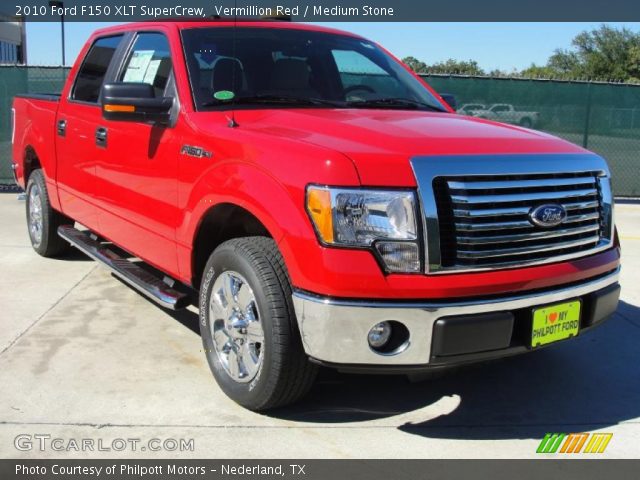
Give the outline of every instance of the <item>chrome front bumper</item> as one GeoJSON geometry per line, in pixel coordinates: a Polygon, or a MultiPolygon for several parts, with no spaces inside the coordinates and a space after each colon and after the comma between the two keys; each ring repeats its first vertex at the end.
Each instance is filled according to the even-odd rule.
{"type": "MultiPolygon", "coordinates": [[[[292,295],[303,344],[307,355],[322,362],[340,365],[402,366],[417,365],[429,366],[433,361],[431,349],[435,321],[444,317],[475,314],[500,311],[510,311],[558,302],[588,295],[618,283],[619,269],[602,277],[568,287],[519,295],[481,300],[466,300],[451,302],[411,302],[407,303],[332,299],[298,291],[292,295]],[[404,324],[409,331],[409,345],[395,354],[380,354],[370,348],[367,339],[368,332],[377,322],[395,320],[404,324]]],[[[513,352],[526,351],[525,346],[513,352]]]]}

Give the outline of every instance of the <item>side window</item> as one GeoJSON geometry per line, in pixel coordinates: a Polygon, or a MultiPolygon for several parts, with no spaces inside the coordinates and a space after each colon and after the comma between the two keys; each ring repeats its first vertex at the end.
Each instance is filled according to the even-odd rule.
{"type": "Polygon", "coordinates": [[[154,87],[156,97],[162,97],[172,69],[169,44],[167,38],[161,33],[150,32],[148,33],[140,33],[137,37],[128,58],[120,80],[124,82],[148,83],[154,87]]]}
{"type": "Polygon", "coordinates": [[[76,78],[72,94],[72,99],[86,102],[97,103],[104,78],[110,63],[119,44],[122,39],[122,35],[108,37],[97,39],[91,47],[85,58],[76,78]]]}

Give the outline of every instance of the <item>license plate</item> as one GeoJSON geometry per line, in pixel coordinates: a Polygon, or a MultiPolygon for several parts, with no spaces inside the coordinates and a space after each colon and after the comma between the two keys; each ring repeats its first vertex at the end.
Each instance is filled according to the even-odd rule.
{"type": "Polygon", "coordinates": [[[579,328],[581,308],[581,303],[579,299],[572,301],[533,309],[533,322],[531,343],[532,347],[536,347],[548,344],[569,338],[578,334],[579,328]]]}

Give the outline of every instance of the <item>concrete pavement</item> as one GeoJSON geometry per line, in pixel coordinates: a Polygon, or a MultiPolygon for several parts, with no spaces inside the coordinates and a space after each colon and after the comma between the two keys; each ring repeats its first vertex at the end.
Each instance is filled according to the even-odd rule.
{"type": "Polygon", "coordinates": [[[534,458],[536,447],[546,432],[602,431],[615,433],[603,458],[640,457],[640,210],[639,204],[620,204],[616,212],[623,245],[622,301],[617,315],[605,325],[575,340],[533,354],[464,369],[437,380],[413,384],[401,377],[353,376],[324,371],[309,396],[298,405],[265,415],[248,412],[227,399],[215,384],[202,353],[195,310],[172,314],[157,307],[79,253],[60,260],[42,259],[30,249],[24,218],[24,203],[14,194],[1,194],[0,203],[0,458],[113,458],[117,457],[228,458],[534,458]],[[149,439],[192,441],[193,451],[152,452],[149,439]],[[38,433],[61,439],[62,451],[38,451],[38,433]],[[96,451],[98,439],[104,447],[118,447],[114,440],[125,440],[129,446],[137,439],[136,451],[96,451]],[[95,440],[94,451],[76,452],[72,443],[84,439],[95,440]],[[14,440],[19,434],[32,441],[16,449],[14,440]]]}

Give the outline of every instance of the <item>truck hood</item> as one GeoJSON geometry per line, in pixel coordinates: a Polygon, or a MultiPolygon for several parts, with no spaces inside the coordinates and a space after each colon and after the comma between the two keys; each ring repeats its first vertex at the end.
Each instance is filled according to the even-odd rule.
{"type": "Polygon", "coordinates": [[[338,151],[349,157],[354,163],[363,185],[388,185],[415,186],[415,179],[408,160],[412,157],[434,155],[584,153],[583,149],[565,141],[544,133],[481,119],[448,113],[412,111],[363,109],[271,109],[267,110],[236,110],[236,118],[241,128],[266,135],[282,137],[313,144],[338,151]]]}

